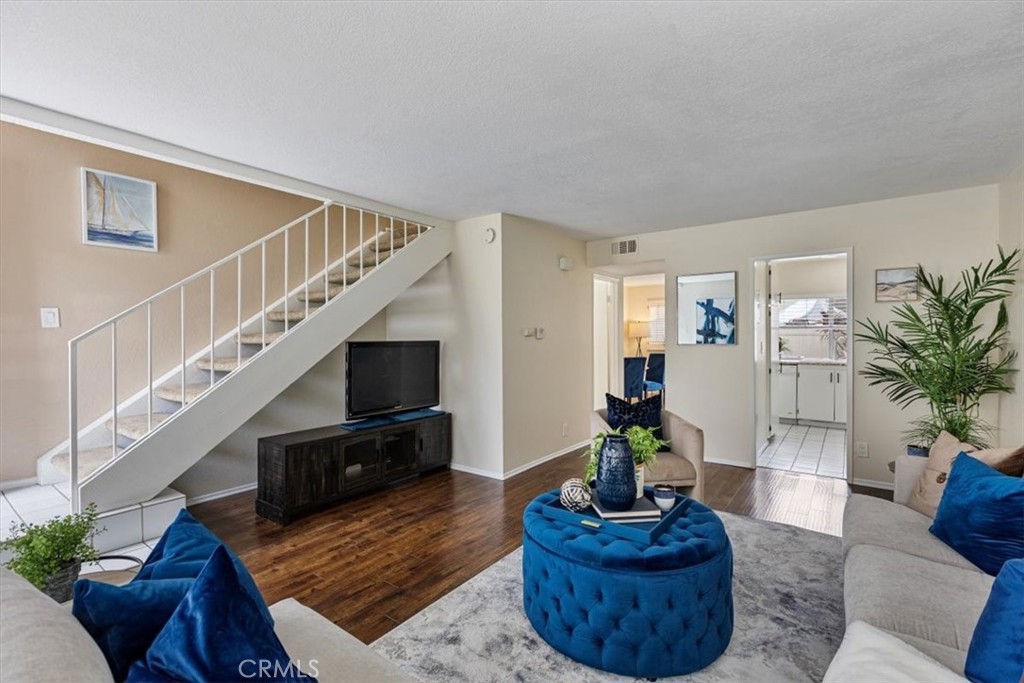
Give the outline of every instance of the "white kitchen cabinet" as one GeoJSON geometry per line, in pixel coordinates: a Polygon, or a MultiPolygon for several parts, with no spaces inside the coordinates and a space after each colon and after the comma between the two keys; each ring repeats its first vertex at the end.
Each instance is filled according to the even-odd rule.
{"type": "Polygon", "coordinates": [[[771,402],[772,412],[774,416],[792,419],[797,419],[797,365],[772,363],[771,390],[771,402]]]}
{"type": "Polygon", "coordinates": [[[834,422],[841,423],[846,423],[847,419],[847,389],[846,366],[834,368],[835,379],[834,386],[834,422]]]}
{"type": "Polygon", "coordinates": [[[797,389],[798,418],[802,420],[811,420],[829,422],[834,421],[834,368],[830,366],[800,364],[797,389]]]}

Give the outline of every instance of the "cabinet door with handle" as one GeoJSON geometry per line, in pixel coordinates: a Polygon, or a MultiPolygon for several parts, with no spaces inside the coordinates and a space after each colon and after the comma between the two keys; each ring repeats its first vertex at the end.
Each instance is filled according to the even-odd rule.
{"type": "Polygon", "coordinates": [[[835,372],[830,366],[806,365],[801,364],[799,370],[797,385],[798,405],[798,417],[802,420],[810,420],[830,422],[834,420],[834,396],[835,372]]]}
{"type": "Polygon", "coordinates": [[[449,415],[422,421],[418,426],[419,446],[419,470],[423,471],[449,464],[451,457],[451,420],[449,415]]]}
{"type": "Polygon", "coordinates": [[[838,423],[845,423],[847,420],[847,386],[846,367],[839,367],[834,372],[835,376],[834,391],[834,421],[838,423]]]}
{"type": "Polygon", "coordinates": [[[771,381],[771,406],[773,415],[775,416],[793,419],[797,418],[797,365],[773,363],[771,381]]]}

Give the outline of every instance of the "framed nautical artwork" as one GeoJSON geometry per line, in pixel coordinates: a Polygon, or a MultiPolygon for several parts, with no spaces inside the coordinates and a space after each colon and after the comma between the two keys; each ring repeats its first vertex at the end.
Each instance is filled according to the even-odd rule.
{"type": "Polygon", "coordinates": [[[158,251],[157,224],[156,183],[150,181],[83,167],[82,172],[82,236],[84,244],[130,249],[154,252],[158,251]]]}
{"type": "Polygon", "coordinates": [[[736,271],[727,272],[677,276],[677,344],[714,345],[733,345],[737,344],[736,331],[736,271]]]}

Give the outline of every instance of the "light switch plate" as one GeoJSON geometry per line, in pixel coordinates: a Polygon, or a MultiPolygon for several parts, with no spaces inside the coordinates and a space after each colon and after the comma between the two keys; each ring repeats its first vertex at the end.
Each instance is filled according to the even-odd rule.
{"type": "Polygon", "coordinates": [[[855,442],[854,449],[855,457],[860,458],[869,458],[869,448],[867,442],[855,442]]]}
{"type": "Polygon", "coordinates": [[[41,325],[44,328],[60,328],[60,315],[59,308],[53,307],[44,307],[40,309],[41,325]]]}

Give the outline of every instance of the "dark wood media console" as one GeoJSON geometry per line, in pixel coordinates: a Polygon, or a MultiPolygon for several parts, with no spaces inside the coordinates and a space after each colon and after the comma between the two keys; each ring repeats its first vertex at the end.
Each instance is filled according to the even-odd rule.
{"type": "Polygon", "coordinates": [[[327,507],[346,498],[364,493],[436,468],[449,466],[451,458],[451,414],[433,416],[364,430],[348,431],[336,425],[260,438],[258,442],[258,489],[256,503],[257,514],[284,526],[302,516],[327,507]]]}

